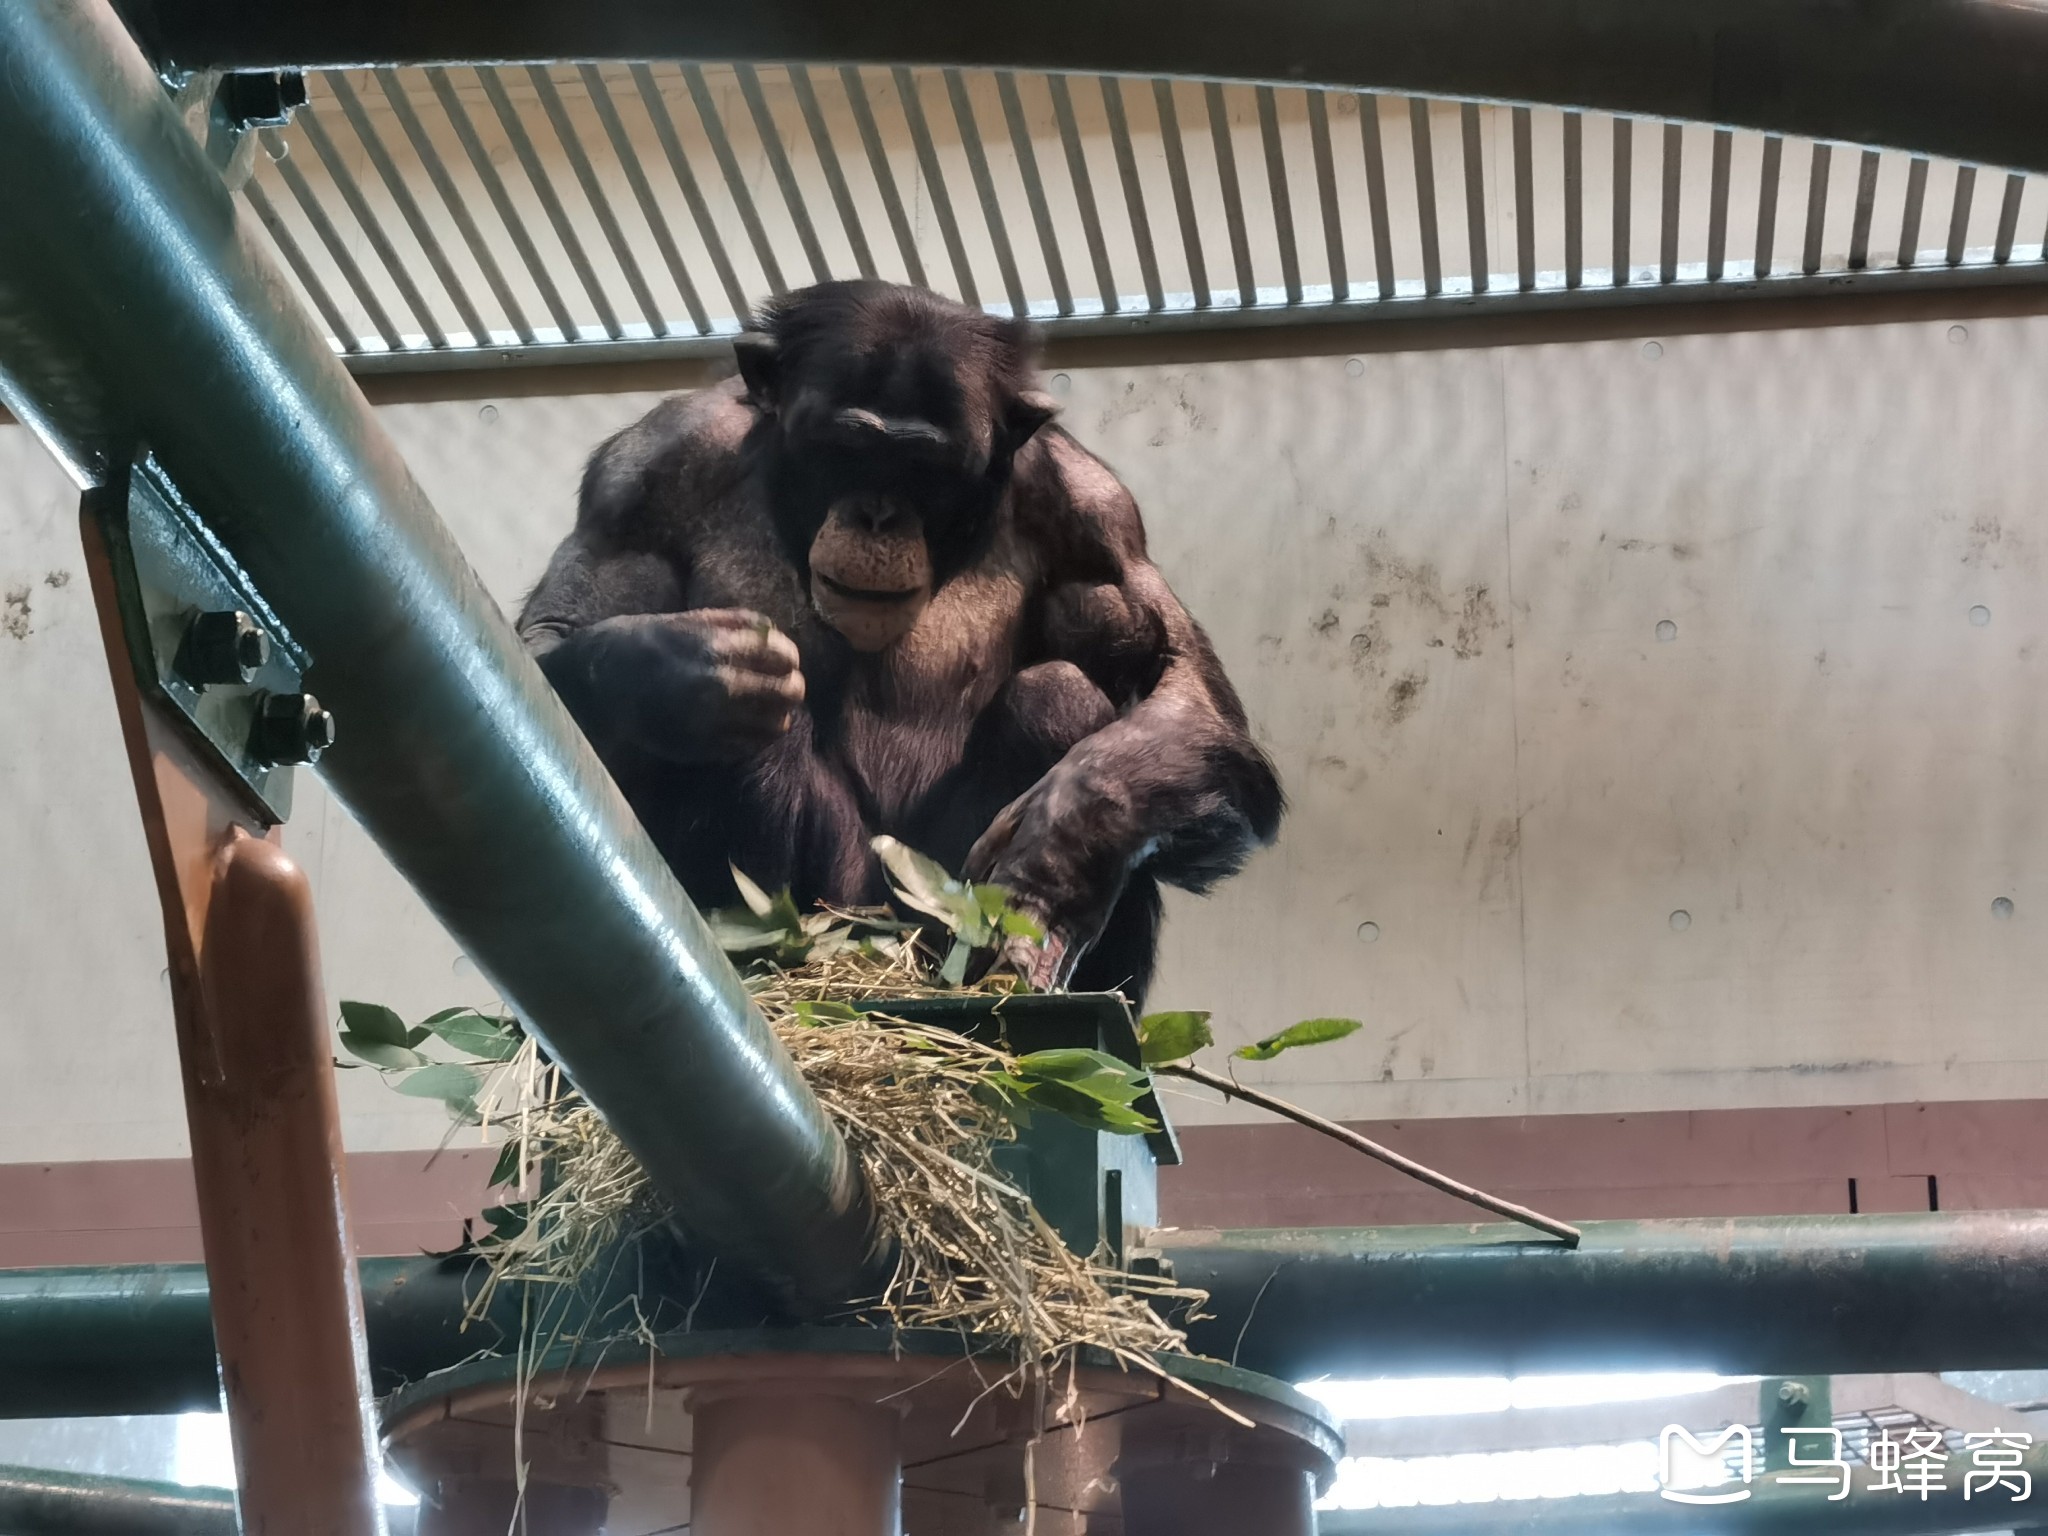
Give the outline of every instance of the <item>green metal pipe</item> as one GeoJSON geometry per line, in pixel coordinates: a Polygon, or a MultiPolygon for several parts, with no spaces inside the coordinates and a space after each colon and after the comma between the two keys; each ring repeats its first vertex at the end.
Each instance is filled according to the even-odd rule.
{"type": "MultiPolygon", "coordinates": [[[[2048,1367],[2048,1212],[1945,1212],[1920,1215],[1585,1223],[1577,1251],[1506,1226],[1156,1233],[1179,1281],[1208,1289],[1212,1299],[1189,1335],[1195,1351],[1288,1381],[1330,1376],[1481,1374],[1671,1368],[1769,1376],[2048,1367]]],[[[175,1411],[218,1403],[204,1276],[198,1266],[0,1272],[0,1418],[175,1411]]],[[[467,1261],[365,1260],[361,1274],[374,1387],[384,1393],[488,1349],[510,1349],[519,1332],[520,1296],[505,1287],[492,1315],[464,1329],[460,1322],[477,1277],[467,1261]]],[[[759,1291],[678,1253],[656,1250],[612,1264],[576,1303],[586,1316],[617,1319],[629,1288],[657,1299],[653,1329],[754,1327],[765,1319],[759,1291]]]]}
{"type": "Polygon", "coordinates": [[[122,1414],[160,1414],[221,1409],[221,1399],[205,1272],[199,1264],[177,1266],[0,1271],[0,1418],[77,1417],[122,1414]]]}
{"type": "Polygon", "coordinates": [[[149,447],[315,660],[307,683],[336,716],[340,740],[319,764],[327,783],[636,1154],[694,1231],[778,1281],[800,1305],[831,1305],[864,1281],[873,1245],[868,1199],[843,1143],[610,779],[440,522],[357,389],[261,250],[257,234],[175,115],[160,82],[105,0],[11,0],[0,20],[0,398],[88,485],[139,444],[149,447]]]}
{"type": "MultiPolygon", "coordinates": [[[[0,1271],[0,1419],[170,1413],[218,1409],[221,1401],[204,1268],[194,1265],[0,1271]]],[[[482,1270],[468,1259],[388,1258],[364,1260],[360,1272],[373,1389],[381,1396],[483,1353],[512,1354],[523,1331],[567,1338],[587,1331],[596,1351],[636,1314],[658,1333],[688,1328],[756,1328],[772,1320],[775,1308],[759,1287],[728,1266],[690,1255],[657,1238],[621,1253],[566,1298],[551,1288],[529,1314],[519,1285],[501,1286],[484,1316],[464,1322],[482,1279],[482,1270]]]]}
{"type": "Polygon", "coordinates": [[[1690,1369],[1766,1375],[2048,1367],[2048,1213],[2025,1211],[1584,1223],[1581,1246],[1571,1251],[1510,1225],[1157,1233],[1178,1281],[1211,1292],[1207,1318],[1190,1329],[1191,1347],[1286,1381],[1332,1376],[1690,1369]]]}
{"type": "Polygon", "coordinates": [[[936,6],[905,0],[851,6],[831,0],[733,6],[717,0],[589,0],[576,6],[496,0],[355,0],[350,5],[280,6],[264,0],[124,0],[160,56],[186,64],[247,68],[495,60],[690,58],[956,64],[1135,74],[1175,74],[1555,104],[1754,128],[1952,156],[1973,163],[2048,170],[2040,103],[2048,90],[2048,8],[2023,0],[1265,0],[1035,0],[1028,27],[1002,6],[936,6]]]}
{"type": "Polygon", "coordinates": [[[18,1467],[0,1466],[0,1531],[12,1536],[237,1536],[238,1525],[233,1491],[18,1467]]]}

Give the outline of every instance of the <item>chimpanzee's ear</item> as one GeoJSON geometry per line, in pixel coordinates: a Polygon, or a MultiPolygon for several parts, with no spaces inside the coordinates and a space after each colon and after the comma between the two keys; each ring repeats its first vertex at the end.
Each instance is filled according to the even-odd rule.
{"type": "Polygon", "coordinates": [[[762,332],[748,331],[734,337],[734,348],[739,371],[752,402],[765,410],[772,410],[776,406],[780,371],[779,342],[773,337],[762,332]]]}
{"type": "Polygon", "coordinates": [[[1014,397],[1006,413],[1004,425],[1005,447],[1012,453],[1022,448],[1029,439],[1059,413],[1060,405],[1051,395],[1035,390],[1023,390],[1014,397]]]}

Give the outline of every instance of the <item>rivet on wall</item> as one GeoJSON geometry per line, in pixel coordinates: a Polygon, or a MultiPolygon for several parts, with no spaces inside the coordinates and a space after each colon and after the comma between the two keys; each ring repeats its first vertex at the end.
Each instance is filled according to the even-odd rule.
{"type": "Polygon", "coordinates": [[[1658,641],[1668,643],[1674,641],[1677,637],[1677,628],[1676,623],[1668,619],[1657,622],[1655,634],[1658,641]]]}
{"type": "Polygon", "coordinates": [[[1370,943],[1376,942],[1380,935],[1380,927],[1376,922],[1366,921],[1359,924],[1356,930],[1356,936],[1361,942],[1370,943]]]}
{"type": "Polygon", "coordinates": [[[1059,372],[1052,375],[1050,382],[1052,391],[1058,396],[1065,397],[1070,393],[1072,385],[1071,375],[1065,372],[1059,372]]]}
{"type": "Polygon", "coordinates": [[[1348,377],[1356,379],[1362,376],[1365,370],[1365,365],[1362,358],[1354,356],[1345,361],[1345,371],[1348,377]]]}
{"type": "Polygon", "coordinates": [[[478,410],[479,419],[486,425],[493,425],[498,421],[500,413],[498,407],[493,404],[485,403],[478,410]]]}
{"type": "Polygon", "coordinates": [[[2009,920],[2014,914],[2015,907],[2012,900],[2008,897],[2000,896],[1991,903],[1991,910],[1994,918],[2000,920],[2009,920]]]}
{"type": "Polygon", "coordinates": [[[1959,323],[1948,327],[1947,338],[1952,345],[1961,345],[1967,342],[1969,335],[1967,328],[1959,323]]]}
{"type": "Polygon", "coordinates": [[[1688,911],[1681,909],[1671,912],[1669,919],[1669,925],[1674,932],[1685,932],[1691,925],[1692,920],[1688,911]]]}
{"type": "Polygon", "coordinates": [[[1976,605],[1971,608],[1968,615],[1969,621],[1974,627],[1987,627],[1991,620],[1991,613],[1988,607],[1983,605],[1976,605]]]}
{"type": "Polygon", "coordinates": [[[1644,357],[1649,360],[1654,361],[1662,357],[1664,350],[1663,346],[1659,341],[1651,340],[1643,343],[1641,350],[1644,357]]]}

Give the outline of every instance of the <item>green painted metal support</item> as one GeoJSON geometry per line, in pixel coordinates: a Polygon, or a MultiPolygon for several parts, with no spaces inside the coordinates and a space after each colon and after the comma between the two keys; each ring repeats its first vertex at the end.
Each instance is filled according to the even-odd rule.
{"type": "Polygon", "coordinates": [[[2048,1212],[2026,1211],[1585,1223],[1582,1246],[1572,1251],[1508,1225],[1220,1232],[1166,1231],[1154,1235],[1181,1282],[1211,1291],[1210,1315],[1189,1332],[1192,1346],[1278,1378],[1595,1371],[1670,1368],[1767,1375],[2048,1367],[2048,1212]]]}
{"type": "MultiPolygon", "coordinates": [[[[1901,1216],[1588,1223],[1576,1252],[1502,1226],[1154,1234],[1181,1281],[1211,1289],[1211,1318],[1190,1332],[1197,1351],[1280,1379],[1682,1368],[1777,1376],[1958,1369],[2048,1368],[2048,1212],[1948,1212],[1901,1216]]],[[[0,1417],[179,1411],[217,1404],[205,1281],[198,1265],[0,1272],[0,1417]]],[[[501,1292],[498,1312],[464,1330],[460,1320],[475,1283],[467,1262],[420,1259],[366,1260],[362,1277],[374,1385],[382,1393],[489,1349],[509,1348],[519,1329],[516,1287],[501,1292]]],[[[615,1315],[629,1281],[663,1302],[650,1319],[654,1329],[755,1327],[764,1317],[760,1296],[718,1268],[708,1289],[688,1256],[658,1253],[607,1268],[605,1287],[580,1301],[592,1316],[615,1315]]]]}
{"type": "Polygon", "coordinates": [[[0,1465],[0,1531],[10,1536],[237,1536],[238,1526],[233,1491],[0,1465]]]}
{"type": "Polygon", "coordinates": [[[145,445],[314,660],[306,684],[337,717],[340,742],[319,762],[324,779],[637,1155],[697,1233],[776,1280],[800,1304],[830,1305],[864,1283],[873,1262],[870,1206],[844,1144],[753,1006],[696,912],[412,478],[369,407],[262,251],[261,239],[176,115],[155,73],[105,0],[10,0],[0,21],[0,397],[88,487],[145,445]]]}
{"type": "Polygon", "coordinates": [[[481,0],[356,0],[348,5],[280,6],[265,0],[123,0],[161,56],[191,66],[254,68],[480,60],[671,58],[931,63],[1136,74],[1174,73],[1290,84],[1317,84],[1593,108],[1910,149],[1989,165],[2048,170],[2040,102],[2048,87],[2048,8],[2022,0],[1267,0],[1036,0],[1028,27],[1003,7],[789,0],[773,5],[729,5],[717,0],[589,0],[573,6],[481,0]]]}

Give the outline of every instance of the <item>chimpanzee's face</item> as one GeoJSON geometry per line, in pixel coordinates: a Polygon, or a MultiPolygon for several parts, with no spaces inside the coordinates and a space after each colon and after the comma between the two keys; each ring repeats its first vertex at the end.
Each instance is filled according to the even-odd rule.
{"type": "Polygon", "coordinates": [[[778,499],[806,553],[812,606],[857,650],[880,652],[912,630],[938,587],[973,556],[998,504],[1015,450],[1052,414],[1050,400],[1003,385],[989,366],[945,336],[893,327],[878,337],[812,337],[803,349],[784,351],[763,337],[742,338],[741,361],[751,398],[775,414],[778,499]]]}

